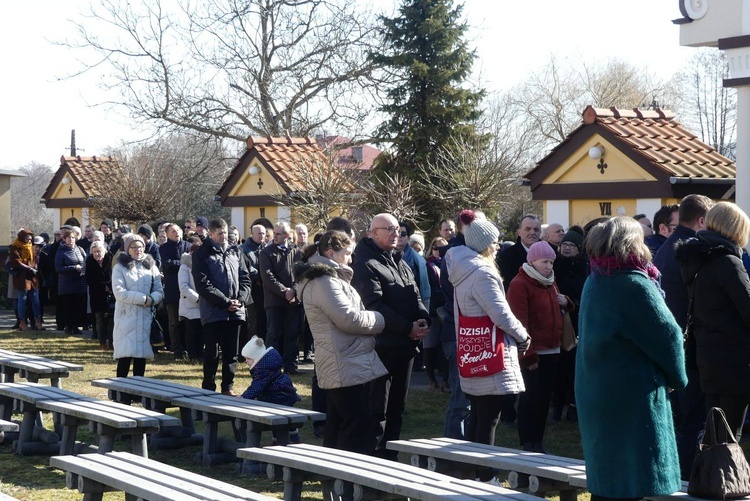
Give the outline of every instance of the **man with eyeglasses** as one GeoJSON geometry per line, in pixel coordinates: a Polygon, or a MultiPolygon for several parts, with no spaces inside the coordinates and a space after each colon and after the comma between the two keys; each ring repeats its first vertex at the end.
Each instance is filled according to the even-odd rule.
{"type": "Polygon", "coordinates": [[[653,220],[653,235],[645,238],[645,242],[651,252],[654,257],[662,244],[667,241],[678,225],[679,214],[678,216],[679,204],[663,205],[655,214],[653,220]]]}
{"type": "Polygon", "coordinates": [[[429,314],[421,300],[411,267],[403,260],[403,254],[396,249],[400,231],[399,223],[393,215],[384,213],[376,215],[369,226],[368,235],[357,244],[354,254],[352,285],[359,293],[366,309],[380,312],[385,318],[385,330],[376,337],[376,352],[390,373],[373,381],[370,392],[372,429],[378,441],[373,455],[397,461],[398,452],[385,449],[387,441],[399,439],[403,422],[403,414],[416,348],[422,338],[427,334],[429,326],[429,314]]]}
{"type": "Polygon", "coordinates": [[[285,373],[292,375],[298,374],[297,367],[298,350],[297,344],[302,324],[302,306],[297,297],[293,272],[294,264],[302,259],[302,251],[290,241],[291,228],[288,222],[277,222],[274,228],[273,242],[262,249],[259,256],[260,274],[264,290],[264,302],[267,324],[267,345],[272,347],[282,354],[285,373]]]}

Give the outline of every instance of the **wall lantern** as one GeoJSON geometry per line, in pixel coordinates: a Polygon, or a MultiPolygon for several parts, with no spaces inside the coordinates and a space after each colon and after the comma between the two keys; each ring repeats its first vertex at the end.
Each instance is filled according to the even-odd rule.
{"type": "Polygon", "coordinates": [[[590,148],[588,154],[591,159],[596,160],[600,159],[603,156],[604,152],[604,147],[600,145],[597,145],[590,148]]]}
{"type": "Polygon", "coordinates": [[[261,170],[257,165],[253,165],[248,169],[248,173],[252,176],[260,174],[261,170]]]}
{"type": "Polygon", "coordinates": [[[71,183],[71,179],[67,176],[69,175],[65,175],[61,182],[63,183],[61,184],[67,185],[71,183]]]}

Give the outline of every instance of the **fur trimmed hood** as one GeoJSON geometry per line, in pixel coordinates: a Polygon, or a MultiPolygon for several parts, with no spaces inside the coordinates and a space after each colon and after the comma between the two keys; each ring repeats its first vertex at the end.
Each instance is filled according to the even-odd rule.
{"type": "Polygon", "coordinates": [[[308,262],[299,262],[294,265],[294,275],[298,284],[298,294],[300,298],[305,287],[310,281],[324,276],[328,276],[340,279],[350,284],[353,275],[353,271],[350,267],[339,264],[327,257],[316,254],[309,258],[308,262]]]}
{"type": "MultiPolygon", "coordinates": [[[[131,268],[135,265],[136,261],[130,256],[125,252],[120,252],[117,257],[117,263],[118,263],[129,268],[131,268]]],[[[148,270],[155,266],[155,261],[151,255],[145,254],[144,258],[141,262],[144,268],[148,270]]]]}

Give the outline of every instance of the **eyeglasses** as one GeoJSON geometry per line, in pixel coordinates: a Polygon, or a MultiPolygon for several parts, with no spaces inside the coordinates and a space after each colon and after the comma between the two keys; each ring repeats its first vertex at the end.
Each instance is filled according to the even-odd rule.
{"type": "Polygon", "coordinates": [[[390,233],[396,233],[398,232],[400,228],[396,226],[390,226],[386,227],[375,227],[372,229],[373,231],[378,230],[385,230],[389,232],[390,233]]]}
{"type": "Polygon", "coordinates": [[[577,245],[571,242],[563,242],[559,245],[562,247],[577,247],[577,245]]]}
{"type": "Polygon", "coordinates": [[[142,245],[138,244],[134,244],[130,246],[129,249],[143,249],[146,248],[142,245]]]}
{"type": "Polygon", "coordinates": [[[277,236],[284,236],[288,234],[284,233],[279,233],[275,232],[274,235],[277,236]]]}

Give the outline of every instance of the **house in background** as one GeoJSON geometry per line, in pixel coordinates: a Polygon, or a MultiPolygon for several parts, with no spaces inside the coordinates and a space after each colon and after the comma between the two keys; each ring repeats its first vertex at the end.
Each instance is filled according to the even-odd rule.
{"type": "Polygon", "coordinates": [[[296,223],[292,210],[281,202],[283,197],[305,189],[301,169],[310,162],[327,162],[328,158],[311,138],[297,138],[247,137],[247,148],[217,193],[218,198],[223,206],[231,208],[231,223],[239,228],[241,235],[249,235],[249,225],[258,218],[265,218],[273,222],[286,221],[292,224],[296,223]]]}
{"type": "Polygon", "coordinates": [[[683,127],[674,117],[673,113],[663,110],[621,110],[616,108],[602,109],[589,106],[583,111],[583,123],[572,132],[527,174],[533,199],[543,201],[543,223],[560,223],[565,227],[574,224],[584,225],[595,218],[618,215],[632,216],[642,212],[650,217],[663,205],[677,203],[685,196],[692,193],[703,194],[715,200],[730,200],[734,198],[736,172],[734,162],[723,156],[683,127]]]}
{"type": "Polygon", "coordinates": [[[369,144],[353,145],[349,145],[351,140],[343,136],[336,136],[316,135],[315,140],[319,148],[324,151],[331,151],[338,165],[344,168],[350,167],[363,171],[369,171],[373,166],[375,159],[382,152],[369,144]]]}
{"type": "Polygon", "coordinates": [[[60,166],[54,175],[42,197],[42,201],[46,207],[53,210],[53,224],[58,227],[71,217],[77,218],[82,228],[89,224],[99,225],[102,219],[91,208],[89,199],[99,194],[98,187],[109,183],[116,182],[118,175],[122,170],[120,163],[112,157],[108,156],[96,157],[62,156],[60,166]]]}

